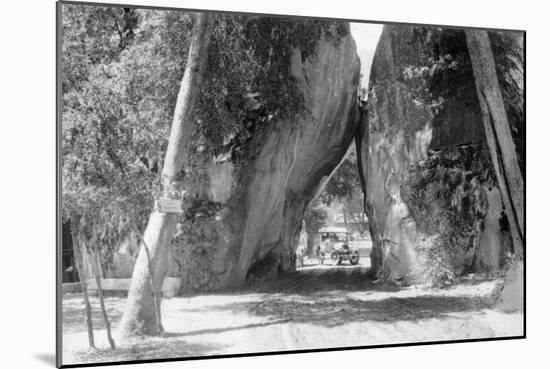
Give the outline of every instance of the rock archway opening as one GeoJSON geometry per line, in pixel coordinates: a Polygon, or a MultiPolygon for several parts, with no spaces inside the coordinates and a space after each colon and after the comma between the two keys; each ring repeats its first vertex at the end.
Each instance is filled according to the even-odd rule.
{"type": "Polygon", "coordinates": [[[285,256],[272,251],[252,265],[247,275],[248,279],[263,278],[267,276],[282,275],[297,268],[305,272],[304,268],[308,268],[308,273],[313,269],[319,269],[313,274],[322,274],[331,272],[349,274],[353,269],[362,274],[369,270],[370,262],[370,252],[372,248],[368,219],[364,210],[364,180],[361,173],[358,140],[363,122],[368,94],[369,75],[376,48],[383,26],[378,24],[360,23],[350,23],[350,32],[355,42],[357,57],[360,61],[359,78],[351,87],[355,100],[351,108],[353,122],[345,123],[346,139],[342,141],[339,149],[332,152],[332,157],[322,165],[318,175],[308,179],[307,197],[296,215],[289,219],[293,227],[287,252],[291,256],[285,256]],[[328,241],[332,250],[340,250],[339,259],[331,260],[330,250],[326,251],[324,246],[328,241]],[[344,266],[350,267],[348,271],[340,270],[344,266]]]}

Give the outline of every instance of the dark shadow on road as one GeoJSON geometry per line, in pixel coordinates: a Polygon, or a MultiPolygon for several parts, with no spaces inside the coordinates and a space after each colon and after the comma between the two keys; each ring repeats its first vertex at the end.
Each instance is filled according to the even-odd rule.
{"type": "Polygon", "coordinates": [[[308,296],[307,300],[294,298],[293,296],[269,297],[260,302],[246,302],[232,303],[209,308],[209,310],[226,310],[236,313],[247,313],[253,315],[275,319],[281,319],[299,323],[315,324],[330,327],[341,325],[347,322],[358,322],[375,321],[379,322],[408,320],[413,321],[436,318],[452,313],[481,311],[491,305],[488,297],[479,297],[463,296],[457,297],[428,295],[411,297],[391,297],[379,300],[361,300],[348,298],[343,300],[334,299],[334,295],[327,296],[322,294],[308,296]]]}
{"type": "Polygon", "coordinates": [[[281,276],[275,280],[267,281],[262,281],[245,285],[239,292],[285,293],[306,294],[335,290],[360,291],[373,291],[396,292],[402,289],[394,284],[386,283],[375,283],[369,276],[369,268],[358,266],[333,266],[335,267],[317,268],[306,268],[281,276]]]}

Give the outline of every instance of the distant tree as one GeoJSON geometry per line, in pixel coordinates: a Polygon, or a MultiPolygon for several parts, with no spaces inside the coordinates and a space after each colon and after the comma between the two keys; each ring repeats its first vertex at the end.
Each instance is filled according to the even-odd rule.
{"type": "Polygon", "coordinates": [[[368,231],[368,222],[364,211],[363,204],[363,194],[361,188],[358,186],[354,188],[352,194],[345,197],[342,201],[342,209],[346,222],[346,227],[350,222],[355,223],[359,223],[359,227],[358,231],[361,233],[368,231]]]}
{"type": "Polygon", "coordinates": [[[320,228],[326,226],[326,222],[328,215],[321,202],[318,199],[313,201],[307,209],[304,216],[304,220],[306,225],[306,231],[308,236],[307,241],[307,253],[311,255],[314,251],[314,245],[316,240],[316,236],[320,228]]]}
{"type": "Polygon", "coordinates": [[[319,199],[325,205],[330,206],[335,202],[342,205],[342,217],[347,228],[349,222],[355,222],[359,218],[361,225],[361,232],[366,231],[367,223],[363,208],[363,196],[358,169],[356,148],[353,144],[340,164],[335,170],[324,189],[321,193],[319,199]]]}
{"type": "Polygon", "coordinates": [[[335,170],[325,187],[320,196],[321,201],[329,206],[334,200],[342,200],[353,197],[353,196],[356,191],[361,189],[360,185],[359,174],[357,166],[357,155],[355,145],[352,145],[349,151],[335,170]]]}

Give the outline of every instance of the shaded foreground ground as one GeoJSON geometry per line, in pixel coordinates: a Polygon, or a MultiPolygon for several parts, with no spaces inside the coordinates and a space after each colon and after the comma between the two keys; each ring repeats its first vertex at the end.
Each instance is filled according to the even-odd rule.
{"type": "MultiPolygon", "coordinates": [[[[163,324],[166,331],[161,337],[134,340],[113,350],[109,350],[97,299],[93,297],[94,322],[97,350],[88,350],[81,294],[64,295],[63,300],[63,364],[91,362],[166,358],[337,347],[510,336],[523,335],[523,315],[519,313],[505,313],[492,309],[490,295],[498,280],[466,281],[447,289],[430,289],[419,287],[403,288],[366,279],[366,265],[332,267],[307,265],[295,273],[266,285],[250,286],[243,290],[225,294],[213,294],[174,298],[163,300],[162,307],[163,324]]],[[[122,314],[125,298],[108,296],[106,303],[115,331],[122,314]]]]}

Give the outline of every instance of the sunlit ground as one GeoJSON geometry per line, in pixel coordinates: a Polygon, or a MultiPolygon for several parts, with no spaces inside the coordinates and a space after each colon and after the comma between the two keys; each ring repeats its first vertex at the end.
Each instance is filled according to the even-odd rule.
{"type": "MultiPolygon", "coordinates": [[[[162,317],[166,333],[159,337],[140,339],[118,345],[116,350],[109,349],[97,299],[92,297],[97,350],[88,350],[82,298],[80,294],[65,295],[63,299],[63,362],[67,364],[89,362],[182,357],[351,346],[360,346],[412,342],[450,340],[522,335],[522,313],[502,313],[491,308],[490,295],[498,280],[468,281],[447,289],[431,289],[416,287],[403,288],[381,282],[371,282],[365,276],[367,268],[363,266],[316,267],[312,265],[271,283],[228,294],[213,294],[165,299],[162,303],[162,317]]],[[[120,297],[108,297],[106,302],[109,315],[116,331],[126,300],[120,297]]]]}

